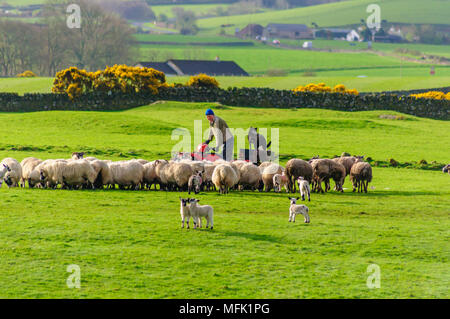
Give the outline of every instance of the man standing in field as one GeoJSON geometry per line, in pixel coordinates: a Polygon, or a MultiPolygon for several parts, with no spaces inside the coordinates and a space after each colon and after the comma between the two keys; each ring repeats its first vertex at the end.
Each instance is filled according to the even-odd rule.
{"type": "Polygon", "coordinates": [[[205,114],[207,118],[210,123],[210,131],[208,139],[205,142],[205,144],[209,144],[214,137],[216,138],[216,147],[210,149],[218,153],[219,153],[219,150],[222,146],[222,158],[227,161],[233,161],[234,141],[234,137],[231,132],[226,122],[221,118],[215,115],[212,109],[208,109],[205,114]]]}

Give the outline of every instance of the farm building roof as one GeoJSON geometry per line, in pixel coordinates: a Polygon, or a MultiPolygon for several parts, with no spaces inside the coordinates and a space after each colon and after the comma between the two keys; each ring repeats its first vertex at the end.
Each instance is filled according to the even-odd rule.
{"type": "Polygon", "coordinates": [[[167,63],[168,62],[138,62],[136,66],[144,67],[148,68],[152,68],[156,70],[160,71],[168,75],[177,75],[176,71],[170,67],[167,63]]]}
{"type": "Polygon", "coordinates": [[[202,73],[209,75],[240,76],[249,76],[249,74],[233,61],[190,60],[182,60],[172,59],[165,62],[140,62],[135,66],[149,67],[165,73],[167,75],[195,75],[202,73]]]}

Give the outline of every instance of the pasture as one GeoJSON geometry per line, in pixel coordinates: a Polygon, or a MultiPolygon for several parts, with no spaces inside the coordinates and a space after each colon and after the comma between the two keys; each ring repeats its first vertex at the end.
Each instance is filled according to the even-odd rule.
{"type": "MultiPolygon", "coordinates": [[[[196,196],[202,203],[214,206],[214,230],[181,230],[178,196],[188,197],[184,192],[99,190],[80,191],[0,188],[1,207],[0,297],[11,298],[310,298],[448,298],[450,180],[448,174],[433,170],[374,167],[374,177],[367,194],[352,193],[347,178],[344,193],[312,194],[310,207],[311,224],[305,225],[300,217],[295,224],[288,223],[288,200],[285,194],[234,191],[227,195],[219,195],[215,192],[203,192],[196,196]],[[77,263],[81,269],[81,289],[68,289],[66,266],[77,263]],[[368,289],[366,268],[374,263],[381,267],[381,289],[368,289]]],[[[212,104],[164,102],[120,112],[76,112],[0,113],[0,157],[10,156],[20,160],[28,156],[46,158],[68,158],[72,151],[84,151],[99,158],[116,160],[134,158],[168,158],[175,141],[170,138],[172,130],[181,126],[193,130],[193,120],[200,119],[207,128],[204,110],[212,104]]],[[[292,110],[214,106],[214,110],[234,128],[254,126],[280,129],[281,165],[293,157],[308,158],[318,154],[324,157],[347,152],[369,156],[376,160],[395,159],[402,162],[425,160],[448,163],[448,122],[405,116],[404,120],[379,119],[380,114],[399,114],[394,112],[380,111],[350,113],[325,110],[300,109],[292,110]]]]}

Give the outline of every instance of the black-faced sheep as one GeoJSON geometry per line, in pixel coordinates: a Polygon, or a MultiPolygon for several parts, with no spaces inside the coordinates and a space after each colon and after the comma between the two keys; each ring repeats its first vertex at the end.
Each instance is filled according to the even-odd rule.
{"type": "Polygon", "coordinates": [[[310,183],[311,183],[313,176],[313,169],[311,164],[301,159],[294,158],[290,160],[286,163],[285,173],[288,179],[288,188],[290,192],[296,192],[296,180],[301,176],[310,183]]]}
{"type": "Polygon", "coordinates": [[[368,183],[371,182],[372,178],[372,168],[370,164],[366,162],[358,162],[353,165],[351,170],[350,173],[350,180],[352,183],[353,188],[353,192],[355,192],[357,188],[359,193],[364,191],[366,194],[367,192],[368,183]]]}
{"type": "Polygon", "coordinates": [[[7,184],[9,188],[12,187],[18,187],[20,181],[22,177],[22,168],[19,162],[16,160],[12,158],[7,158],[3,159],[0,165],[0,188],[3,181],[7,184]]]}
{"type": "Polygon", "coordinates": [[[201,188],[203,183],[203,179],[202,174],[203,176],[203,171],[198,171],[190,177],[188,183],[188,192],[190,195],[191,191],[194,191],[196,195],[197,194],[201,191],[201,188]]]}
{"type": "Polygon", "coordinates": [[[445,166],[444,166],[442,170],[444,172],[442,173],[446,173],[450,174],[450,164],[449,164],[445,166]]]}

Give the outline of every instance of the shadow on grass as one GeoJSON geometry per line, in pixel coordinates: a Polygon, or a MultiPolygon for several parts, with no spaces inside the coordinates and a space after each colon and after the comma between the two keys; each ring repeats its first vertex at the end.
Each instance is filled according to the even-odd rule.
{"type": "Polygon", "coordinates": [[[281,237],[277,237],[269,235],[256,234],[240,232],[224,232],[223,234],[227,236],[230,236],[239,237],[256,241],[264,241],[274,243],[280,243],[284,242],[283,238],[281,237]]]}

